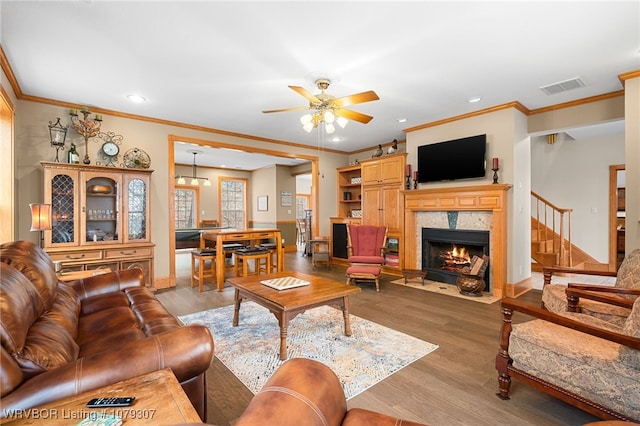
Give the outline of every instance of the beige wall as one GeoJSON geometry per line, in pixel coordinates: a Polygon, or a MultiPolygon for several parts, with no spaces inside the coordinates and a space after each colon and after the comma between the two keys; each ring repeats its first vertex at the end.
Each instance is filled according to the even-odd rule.
{"type": "MultiPolygon", "coordinates": [[[[606,97],[589,103],[560,108],[555,108],[542,112],[535,112],[527,116],[514,107],[412,131],[407,133],[407,162],[415,167],[417,146],[486,132],[488,144],[487,158],[500,157],[500,182],[514,185],[509,192],[509,266],[507,280],[510,285],[530,276],[530,233],[520,231],[529,228],[531,179],[532,168],[539,167],[531,158],[532,140],[536,141],[536,135],[542,135],[576,127],[625,119],[625,153],[621,160],[613,149],[602,165],[608,170],[608,163],[627,162],[627,193],[633,193],[627,201],[627,217],[640,218],[640,78],[626,80],[625,96],[606,97]]],[[[627,252],[640,247],[640,228],[637,220],[627,220],[627,252]]],[[[465,181],[419,184],[421,188],[448,186],[458,186],[491,183],[491,176],[489,172],[485,178],[465,181]]],[[[586,200],[591,194],[584,186],[578,189],[586,200]]],[[[581,167],[568,172],[576,176],[586,173],[581,167]]],[[[607,145],[609,140],[600,142],[607,145]]]]}
{"type": "MultiPolygon", "coordinates": [[[[487,134],[487,146],[486,157],[489,162],[494,156],[500,159],[499,183],[516,184],[507,194],[509,209],[508,222],[508,260],[507,283],[513,283],[530,276],[530,251],[527,247],[526,236],[516,230],[530,228],[528,210],[520,207],[528,205],[530,189],[529,168],[515,168],[515,164],[528,164],[528,153],[519,146],[528,144],[528,138],[526,134],[526,116],[515,108],[506,108],[500,110],[455,121],[436,126],[424,128],[409,132],[406,139],[407,163],[412,165],[413,170],[417,170],[417,150],[418,146],[469,136],[481,134],[487,134]]],[[[426,188],[480,185],[492,183],[492,173],[488,164],[485,178],[442,182],[417,184],[419,189],[426,188]]]]}
{"type": "MultiPolygon", "coordinates": [[[[318,199],[319,227],[327,234],[329,228],[328,217],[335,215],[336,209],[335,182],[336,168],[347,163],[347,154],[331,153],[250,139],[169,125],[103,114],[102,130],[114,132],[123,136],[121,152],[136,147],[147,152],[151,158],[151,167],[154,171],[151,184],[152,240],[156,245],[155,256],[155,278],[159,281],[169,276],[169,241],[173,238],[169,233],[169,194],[172,177],[169,173],[169,135],[208,141],[232,144],[244,149],[258,148],[271,150],[287,154],[293,151],[298,154],[319,157],[318,199]]],[[[30,224],[28,203],[43,201],[43,174],[39,163],[44,160],[51,161],[55,155],[55,150],[50,147],[47,124],[59,116],[63,124],[69,124],[68,108],[22,100],[16,104],[16,117],[15,146],[16,150],[15,209],[17,213],[16,238],[37,242],[37,234],[29,232],[30,224]]],[[[84,157],[85,147],[81,137],[70,129],[66,141],[78,143],[79,154],[84,157]]],[[[89,156],[94,164],[100,143],[89,141],[89,156]]]]}
{"type": "Polygon", "coordinates": [[[253,222],[258,225],[265,224],[272,226],[276,225],[277,219],[276,197],[277,191],[277,167],[274,165],[254,171],[252,176],[249,194],[251,199],[252,208],[250,209],[253,222]],[[260,196],[267,196],[267,211],[258,211],[257,198],[260,196]]]}

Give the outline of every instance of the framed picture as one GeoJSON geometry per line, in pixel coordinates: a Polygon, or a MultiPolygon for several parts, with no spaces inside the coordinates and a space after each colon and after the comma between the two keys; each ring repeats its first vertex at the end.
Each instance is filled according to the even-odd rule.
{"type": "Polygon", "coordinates": [[[281,191],[281,206],[292,206],[293,204],[293,197],[291,192],[289,191],[281,191]]]}
{"type": "Polygon", "coordinates": [[[268,211],[268,198],[267,194],[262,196],[258,196],[257,199],[257,210],[260,211],[268,211]]]}

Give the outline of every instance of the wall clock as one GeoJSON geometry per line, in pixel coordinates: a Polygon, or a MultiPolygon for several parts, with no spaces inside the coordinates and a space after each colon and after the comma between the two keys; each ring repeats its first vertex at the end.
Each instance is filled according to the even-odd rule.
{"type": "Polygon", "coordinates": [[[121,135],[117,135],[113,132],[107,132],[105,133],[101,132],[98,136],[103,142],[97,154],[98,158],[96,162],[97,165],[116,166],[118,165],[118,158],[120,154],[120,144],[123,138],[121,135]]]}

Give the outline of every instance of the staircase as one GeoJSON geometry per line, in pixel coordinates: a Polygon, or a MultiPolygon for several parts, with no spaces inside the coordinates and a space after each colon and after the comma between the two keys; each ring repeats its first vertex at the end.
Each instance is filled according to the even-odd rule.
{"type": "Polygon", "coordinates": [[[578,269],[597,269],[608,270],[608,265],[600,263],[595,259],[571,243],[571,217],[572,209],[560,208],[532,191],[532,204],[534,211],[531,220],[531,244],[532,270],[541,271],[543,266],[559,266],[572,267],[578,269]]]}

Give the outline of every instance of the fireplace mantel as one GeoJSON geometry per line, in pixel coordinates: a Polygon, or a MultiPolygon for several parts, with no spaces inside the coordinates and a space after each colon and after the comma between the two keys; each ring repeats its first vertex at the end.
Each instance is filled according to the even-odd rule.
{"type": "MultiPolygon", "coordinates": [[[[490,184],[474,186],[434,188],[402,191],[404,201],[405,221],[405,236],[417,235],[421,232],[416,227],[416,216],[417,212],[434,211],[490,211],[492,215],[492,225],[490,231],[490,271],[493,283],[492,294],[497,297],[507,296],[506,288],[508,247],[507,233],[508,227],[507,200],[507,192],[512,186],[507,184],[490,184]]],[[[405,265],[415,265],[417,261],[417,251],[414,241],[409,238],[404,238],[405,265]]]]}

